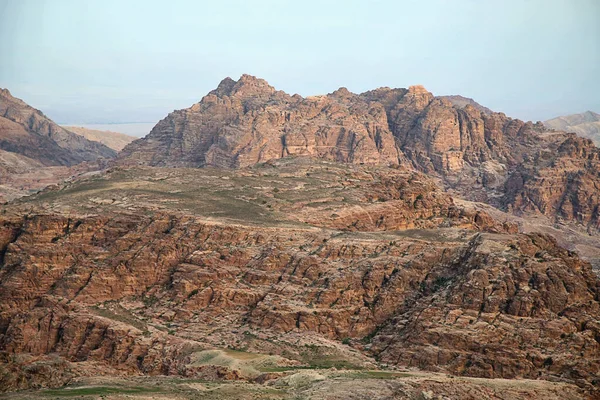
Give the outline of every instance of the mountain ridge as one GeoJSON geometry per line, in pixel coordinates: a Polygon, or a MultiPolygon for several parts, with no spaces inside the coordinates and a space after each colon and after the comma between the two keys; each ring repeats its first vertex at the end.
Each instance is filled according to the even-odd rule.
{"type": "Polygon", "coordinates": [[[544,125],[550,128],[558,130],[562,130],[575,133],[580,136],[591,139],[597,146],[600,146],[600,114],[588,110],[588,111],[582,113],[563,116],[544,121],[544,125]]]}
{"type": "Polygon", "coordinates": [[[13,96],[8,89],[0,89],[0,149],[20,154],[39,161],[46,166],[71,166],[86,161],[94,161],[101,157],[111,158],[117,155],[115,151],[97,142],[92,142],[61,127],[48,118],[40,111],[30,106],[22,100],[13,96]]]}
{"type": "Polygon", "coordinates": [[[419,85],[403,89],[379,88],[356,95],[343,87],[326,95],[303,97],[278,91],[265,80],[243,74],[238,81],[228,78],[223,79],[215,89],[189,108],[174,111],[158,123],[147,136],[126,146],[117,158],[116,165],[144,165],[166,167],[207,167],[239,168],[288,156],[309,156],[332,161],[376,165],[409,165],[418,170],[440,178],[447,189],[454,190],[466,199],[490,203],[496,207],[520,213],[533,212],[568,220],[575,220],[593,230],[600,230],[600,216],[596,210],[600,201],[594,189],[599,180],[600,151],[589,141],[564,132],[550,132],[540,123],[526,122],[508,117],[503,113],[489,113],[470,104],[456,105],[451,98],[435,96],[419,85]],[[553,193],[551,186],[563,187],[559,193],[553,193]],[[556,168],[546,162],[544,158],[552,159],[556,168]],[[574,179],[583,175],[587,179],[574,179]]]}
{"type": "Polygon", "coordinates": [[[92,129],[79,126],[69,125],[63,125],[64,128],[71,132],[84,137],[88,140],[101,143],[115,151],[118,152],[124,148],[125,146],[138,138],[130,135],[113,131],[105,130],[92,129]]]}

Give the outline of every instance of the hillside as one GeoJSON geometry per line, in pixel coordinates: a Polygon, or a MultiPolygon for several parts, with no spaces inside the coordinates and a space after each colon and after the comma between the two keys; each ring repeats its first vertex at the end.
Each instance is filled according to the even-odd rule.
{"type": "MultiPolygon", "coordinates": [[[[518,226],[457,202],[426,176],[409,169],[343,164],[299,156],[240,169],[121,168],[64,185],[2,207],[0,237],[2,264],[0,271],[0,350],[21,356],[5,364],[2,385],[8,389],[31,387],[29,382],[55,387],[90,376],[103,376],[102,383],[118,382],[117,392],[134,384],[125,376],[160,375],[164,386],[197,381],[222,389],[247,390],[267,395],[270,387],[280,390],[278,398],[291,398],[302,389],[291,382],[300,381],[322,399],[325,384],[332,391],[368,389],[373,396],[384,396],[388,390],[406,390],[404,399],[431,390],[440,395],[475,393],[492,398],[504,390],[488,381],[450,379],[455,376],[510,379],[514,399],[553,395],[558,391],[569,398],[592,398],[600,369],[598,335],[600,281],[587,262],[559,246],[549,235],[517,233],[518,226]],[[558,381],[555,385],[530,385],[524,378],[558,381]],[[448,379],[421,370],[444,372],[448,379]],[[41,375],[31,371],[53,371],[41,375]]],[[[140,395],[156,389],[145,383],[140,395]]]]}
{"type": "Polygon", "coordinates": [[[30,106],[21,100],[13,97],[7,89],[0,89],[0,149],[6,151],[22,155],[35,160],[46,166],[71,166],[86,161],[94,161],[100,158],[111,158],[115,156],[116,152],[99,143],[90,141],[59,126],[49,119],[40,111],[30,106]]]}
{"type": "Polygon", "coordinates": [[[574,114],[555,118],[545,121],[544,125],[551,129],[562,130],[568,132],[572,132],[582,137],[590,139],[598,146],[600,146],[600,114],[589,111],[579,114],[574,114]]]}
{"type": "Polygon", "coordinates": [[[116,156],[115,151],[100,143],[88,140],[59,126],[49,119],[40,111],[30,106],[23,101],[12,96],[8,90],[0,88],[0,203],[38,191],[48,185],[57,183],[63,179],[82,173],[99,169],[99,165],[116,156]]]}

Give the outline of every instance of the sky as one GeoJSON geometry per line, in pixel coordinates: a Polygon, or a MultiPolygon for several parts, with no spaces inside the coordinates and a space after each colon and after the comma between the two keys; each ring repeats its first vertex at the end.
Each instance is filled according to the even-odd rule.
{"type": "Polygon", "coordinates": [[[226,0],[199,1],[105,0],[0,0],[0,85],[62,124],[156,122],[173,110],[192,106],[227,76],[237,79],[243,72],[263,78],[278,89],[305,96],[329,93],[343,86],[357,93],[383,86],[400,87],[421,84],[436,95],[459,94],[471,98],[492,109],[520,119],[535,121],[588,110],[600,112],[600,0],[434,0],[344,1],[226,0]]]}

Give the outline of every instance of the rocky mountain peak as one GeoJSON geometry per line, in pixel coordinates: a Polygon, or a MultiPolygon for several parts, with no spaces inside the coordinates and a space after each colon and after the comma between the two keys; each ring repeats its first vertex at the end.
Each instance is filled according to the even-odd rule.
{"type": "Polygon", "coordinates": [[[349,98],[355,96],[355,94],[351,92],[345,87],[341,87],[332,93],[331,94],[332,97],[341,98],[349,98]]]}
{"type": "Polygon", "coordinates": [[[240,78],[232,88],[232,95],[239,97],[259,97],[268,96],[272,94],[276,91],[266,80],[255,77],[250,75],[244,74],[240,78]]]}
{"type": "Polygon", "coordinates": [[[224,78],[219,84],[217,88],[209,93],[221,97],[234,97],[242,99],[241,100],[254,98],[263,99],[271,95],[276,92],[275,88],[269,85],[269,83],[265,80],[248,74],[244,74],[236,81],[229,77],[224,78]]]}
{"type": "Polygon", "coordinates": [[[422,109],[432,101],[435,96],[430,92],[422,85],[414,85],[409,87],[404,97],[404,103],[413,103],[417,108],[422,109]]]}
{"type": "Polygon", "coordinates": [[[225,77],[219,84],[215,90],[211,92],[219,96],[230,95],[233,88],[237,82],[231,78],[229,77],[225,77]]]}
{"type": "Polygon", "coordinates": [[[12,96],[9,90],[4,88],[0,88],[0,95],[1,95],[5,97],[12,97],[12,96]]]}
{"type": "Polygon", "coordinates": [[[408,87],[408,94],[420,95],[425,94],[431,94],[427,90],[423,85],[413,85],[408,87]]]}

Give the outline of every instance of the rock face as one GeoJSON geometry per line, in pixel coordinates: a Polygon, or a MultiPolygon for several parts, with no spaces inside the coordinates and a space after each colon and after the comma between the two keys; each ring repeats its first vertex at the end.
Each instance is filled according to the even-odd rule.
{"type": "Polygon", "coordinates": [[[589,141],[581,140],[570,134],[547,132],[541,123],[523,122],[481,107],[469,99],[458,96],[435,97],[421,86],[399,89],[382,88],[356,95],[343,88],[328,95],[304,98],[297,95],[291,96],[276,90],[263,80],[244,75],[237,81],[227,78],[220,83],[219,87],[190,108],[173,112],[158,124],[147,137],[128,145],[119,156],[118,164],[181,167],[218,167],[237,168],[284,157],[300,155],[351,163],[385,165],[407,165],[442,179],[446,187],[471,200],[486,202],[496,207],[520,213],[540,213],[553,218],[577,221],[595,232],[599,226],[597,189],[600,185],[599,150],[589,141]]]}
{"type": "Polygon", "coordinates": [[[530,211],[539,212],[551,216],[557,216],[565,220],[576,221],[587,227],[590,233],[598,233],[600,229],[600,150],[593,146],[589,140],[572,135],[563,140],[548,141],[548,147],[530,155],[528,159],[521,164],[519,169],[511,173],[505,183],[505,189],[504,202],[515,209],[524,212],[530,211]]]}
{"type": "Polygon", "coordinates": [[[189,356],[202,345],[151,329],[152,314],[162,322],[186,331],[204,332],[218,316],[226,316],[236,327],[277,333],[312,332],[332,339],[374,337],[374,351],[387,363],[437,369],[474,376],[511,378],[518,377],[562,377],[587,386],[599,372],[598,282],[587,264],[557,249],[547,237],[518,236],[514,239],[479,236],[466,245],[455,243],[421,243],[406,239],[392,243],[340,239],[267,229],[256,232],[157,215],[154,220],[120,218],[67,220],[40,216],[6,225],[2,277],[2,308],[0,316],[0,348],[10,353],[26,353],[37,356],[55,352],[70,361],[97,361],[130,373],[151,373],[188,375],[189,356]],[[137,298],[149,299],[135,309],[129,324],[93,311],[103,303],[137,298]],[[505,247],[506,256],[515,258],[507,265],[496,252],[494,246],[505,247]]]}
{"type": "Polygon", "coordinates": [[[199,366],[200,351],[244,343],[255,352],[269,352],[297,363],[316,345],[301,341],[301,351],[290,344],[311,337],[329,343],[351,343],[361,354],[375,356],[389,365],[408,366],[479,377],[562,379],[577,384],[591,396],[600,370],[600,281],[587,263],[557,245],[550,236],[518,233],[487,215],[461,212],[448,195],[429,186],[428,177],[391,168],[282,161],[237,171],[170,169],[115,170],[103,177],[78,182],[6,206],[0,218],[0,350],[9,354],[24,354],[36,361],[51,354],[71,364],[94,363],[124,374],[161,374],[191,377],[213,376],[239,380],[241,372],[199,366]],[[332,202],[337,189],[345,198],[334,210],[350,218],[324,217],[327,205],[319,196],[332,202]],[[308,193],[317,216],[306,223],[307,214],[293,206],[304,193],[308,193]],[[381,215],[390,216],[390,224],[364,223],[348,224],[353,218],[378,220],[378,207],[390,204],[381,215]],[[239,204],[246,204],[244,214],[231,221],[239,204]],[[338,182],[343,170],[351,171],[345,185],[338,182]],[[363,214],[354,211],[356,204],[364,204],[363,214]],[[241,181],[248,186],[240,193],[241,181]]]}
{"type": "Polygon", "coordinates": [[[90,141],[59,126],[45,116],[42,112],[31,107],[21,100],[13,97],[7,89],[0,89],[0,150],[18,154],[37,161],[45,166],[71,166],[86,161],[94,161],[101,157],[111,158],[117,155],[115,151],[99,143],[90,141]]]}
{"type": "MultiPolygon", "coordinates": [[[[511,119],[500,113],[485,114],[468,105],[461,109],[452,106],[447,100],[436,98],[422,89],[408,92],[398,103],[386,107],[391,128],[402,152],[414,167],[427,173],[440,176],[447,187],[460,193],[464,198],[486,202],[496,207],[522,213],[540,213],[550,217],[579,222],[591,232],[597,232],[600,225],[598,190],[600,186],[600,150],[589,140],[565,133],[545,133],[543,125],[511,119]]],[[[387,89],[366,93],[371,98],[384,102],[390,95],[387,89]]]]}
{"type": "Polygon", "coordinates": [[[558,117],[545,121],[544,120],[544,125],[549,128],[557,130],[576,133],[579,136],[591,139],[597,146],[600,146],[600,114],[591,111],[587,111],[583,113],[558,117]]]}
{"type": "Polygon", "coordinates": [[[123,149],[128,144],[137,139],[138,138],[121,133],[109,131],[89,129],[87,128],[75,126],[64,126],[65,129],[78,135],[82,136],[91,141],[101,143],[113,150],[117,152],[123,149]]]}
{"type": "Polygon", "coordinates": [[[590,349],[594,354],[600,349],[598,321],[594,317],[599,313],[598,295],[600,282],[575,255],[556,246],[551,237],[540,235],[505,237],[479,235],[472,240],[454,262],[430,271],[421,291],[404,304],[404,308],[375,338],[374,348],[387,362],[403,362],[423,368],[444,365],[454,373],[466,373],[486,377],[527,377],[534,378],[557,374],[577,380],[594,379],[600,366],[597,357],[587,353],[590,349]],[[572,352],[577,352],[583,363],[574,362],[572,352]]]}
{"type": "Polygon", "coordinates": [[[136,163],[155,166],[201,167],[207,166],[235,168],[292,155],[306,155],[335,161],[374,164],[397,163],[398,156],[393,137],[388,128],[384,108],[379,104],[369,104],[343,88],[329,95],[304,98],[297,95],[291,96],[276,90],[265,81],[244,74],[237,82],[229,78],[222,81],[217,88],[189,109],[175,111],[158,123],[146,137],[126,147],[118,157],[125,164],[136,163]]]}

